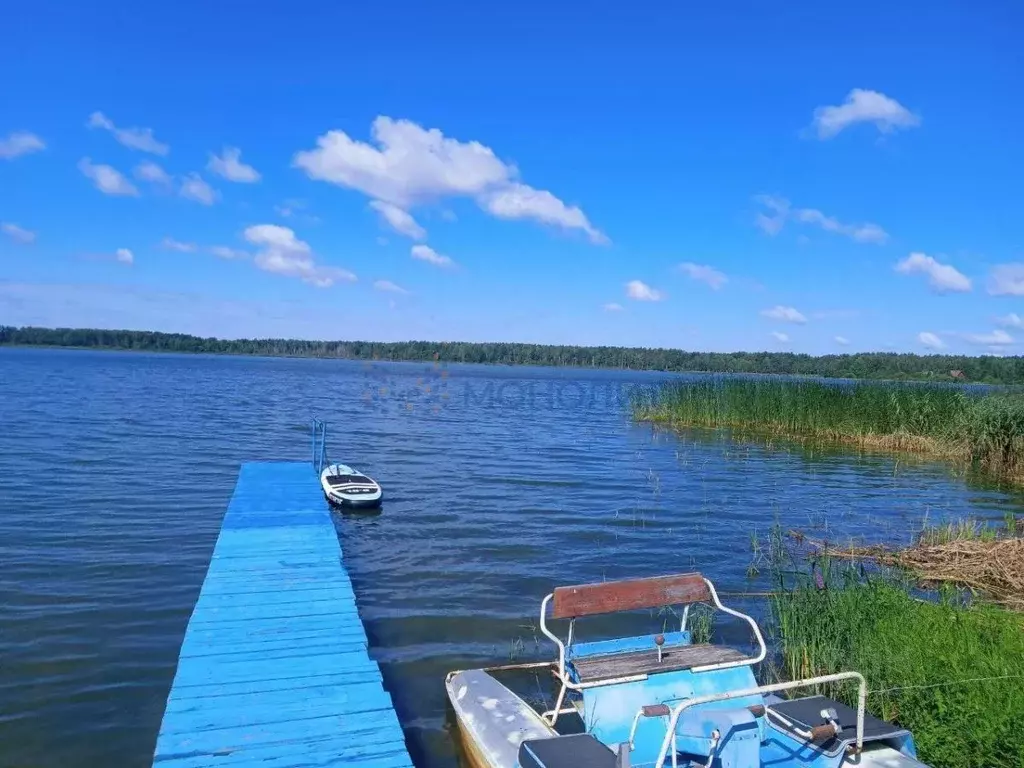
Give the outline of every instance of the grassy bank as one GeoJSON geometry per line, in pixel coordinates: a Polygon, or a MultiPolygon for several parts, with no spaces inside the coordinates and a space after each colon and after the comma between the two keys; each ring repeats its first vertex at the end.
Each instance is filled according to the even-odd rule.
{"type": "MultiPolygon", "coordinates": [[[[847,570],[831,573],[823,590],[810,578],[801,579],[773,598],[774,627],[781,650],[780,676],[791,679],[856,669],[867,678],[869,689],[868,710],[913,731],[921,759],[935,768],[989,768],[1024,765],[1024,739],[1020,738],[1024,716],[1024,627],[1021,616],[989,605],[967,607],[953,599],[933,603],[915,599],[896,576],[878,575],[865,579],[847,570]]],[[[855,705],[856,687],[833,687],[822,692],[855,705]]]]}
{"type": "Polygon", "coordinates": [[[912,385],[882,382],[867,382],[849,385],[765,378],[702,380],[669,385],[636,397],[632,404],[634,418],[679,427],[726,427],[802,439],[812,438],[845,442],[873,448],[933,455],[966,464],[973,464],[993,474],[1018,481],[1024,480],[1024,395],[1005,392],[972,392],[960,387],[912,385]]]}

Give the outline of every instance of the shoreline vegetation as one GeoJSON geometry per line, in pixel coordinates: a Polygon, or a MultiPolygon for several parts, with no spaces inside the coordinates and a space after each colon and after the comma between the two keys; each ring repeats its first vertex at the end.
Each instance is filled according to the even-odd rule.
{"type": "Polygon", "coordinates": [[[832,382],[767,379],[722,379],[672,383],[636,395],[631,402],[633,419],[675,428],[724,428],[764,436],[843,443],[867,449],[907,453],[947,460],[961,467],[975,467],[1000,480],[1024,484],[1024,394],[951,386],[927,386],[889,382],[867,382],[842,385],[832,382]]]}
{"type": "Polygon", "coordinates": [[[523,365],[734,374],[769,374],[839,378],[932,381],[936,382],[963,381],[996,384],[1024,383],[1024,357],[900,354],[884,352],[815,356],[785,352],[697,352],[674,349],[502,343],[408,341],[404,342],[316,341],[289,339],[216,339],[183,334],[124,330],[17,327],[0,325],[0,346],[17,346],[136,351],[394,361],[523,365]]]}
{"type": "MultiPolygon", "coordinates": [[[[771,597],[772,633],[779,651],[775,677],[793,679],[854,669],[865,675],[869,686],[868,710],[913,731],[921,759],[935,768],[997,768],[1024,765],[1024,741],[1020,737],[1020,723],[1024,721],[1024,589],[1024,543],[1020,520],[1007,518],[1004,528],[968,521],[923,529],[912,544],[902,550],[883,547],[833,547],[790,532],[790,546],[777,527],[770,536],[768,556],[779,588],[771,597]]],[[[851,704],[856,702],[856,687],[832,684],[818,691],[851,704]]]]}

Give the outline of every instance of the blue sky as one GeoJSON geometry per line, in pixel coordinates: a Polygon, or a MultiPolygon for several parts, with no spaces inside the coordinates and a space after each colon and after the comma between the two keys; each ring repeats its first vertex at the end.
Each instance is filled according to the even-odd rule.
{"type": "Polygon", "coordinates": [[[231,337],[497,340],[820,353],[871,350],[1019,353],[1024,351],[1024,88],[1018,52],[1024,10],[1012,3],[830,3],[825,5],[632,3],[278,3],[70,4],[41,1],[8,9],[0,59],[0,255],[0,323],[158,329],[231,337]]]}

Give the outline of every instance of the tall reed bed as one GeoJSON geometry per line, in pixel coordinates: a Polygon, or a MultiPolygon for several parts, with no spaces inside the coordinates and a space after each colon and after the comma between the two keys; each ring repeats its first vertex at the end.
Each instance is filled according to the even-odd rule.
{"type": "MultiPolygon", "coordinates": [[[[814,578],[809,573],[788,581],[772,599],[773,629],[779,650],[778,677],[796,679],[848,670],[861,672],[869,683],[868,711],[913,731],[921,759],[935,768],[1019,768],[1024,762],[1024,624],[1020,615],[987,605],[966,606],[955,598],[933,602],[918,600],[898,575],[881,573],[866,577],[854,568],[832,568],[826,560],[814,578]]],[[[856,686],[826,686],[821,692],[855,706],[856,686]]]]}
{"type": "Polygon", "coordinates": [[[975,463],[987,470],[1016,479],[1024,479],[1024,395],[1001,391],[971,390],[961,387],[872,382],[843,384],[815,381],[769,378],[709,378],[668,385],[636,394],[631,402],[634,418],[679,427],[725,427],[802,438],[816,438],[843,441],[879,448],[935,454],[959,461],[975,463]]]}

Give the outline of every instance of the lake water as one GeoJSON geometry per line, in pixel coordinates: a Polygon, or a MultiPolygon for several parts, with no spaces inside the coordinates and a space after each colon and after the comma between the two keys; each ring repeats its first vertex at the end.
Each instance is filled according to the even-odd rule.
{"type": "MultiPolygon", "coordinates": [[[[538,602],[555,585],[701,569],[726,592],[765,590],[764,578],[747,579],[752,530],[764,535],[774,522],[837,537],[902,538],[926,518],[969,515],[999,519],[1021,499],[965,482],[942,465],[897,463],[893,457],[810,451],[788,444],[733,444],[726,436],[707,432],[675,436],[630,423],[623,401],[631,386],[655,384],[666,375],[623,372],[464,366],[0,349],[0,766],[148,766],[178,652],[242,460],[309,460],[309,419],[316,414],[330,421],[329,455],[355,463],[382,481],[387,504],[379,517],[337,517],[337,527],[374,655],[380,663],[418,766],[451,768],[456,758],[447,732],[443,677],[451,669],[543,656],[551,650],[535,641],[538,602]]],[[[756,598],[731,598],[737,606],[760,614],[764,605],[756,598]]]]}

